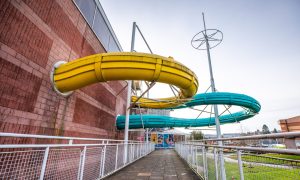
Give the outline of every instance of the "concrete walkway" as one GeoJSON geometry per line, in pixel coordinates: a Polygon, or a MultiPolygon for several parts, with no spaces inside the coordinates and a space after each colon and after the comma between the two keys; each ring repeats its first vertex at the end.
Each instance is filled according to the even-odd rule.
{"type": "Polygon", "coordinates": [[[153,152],[149,155],[143,158],[128,166],[116,173],[111,176],[107,177],[106,180],[121,180],[119,179],[126,180],[188,180],[199,179],[183,160],[178,156],[174,150],[170,150],[157,150],[153,152]]]}

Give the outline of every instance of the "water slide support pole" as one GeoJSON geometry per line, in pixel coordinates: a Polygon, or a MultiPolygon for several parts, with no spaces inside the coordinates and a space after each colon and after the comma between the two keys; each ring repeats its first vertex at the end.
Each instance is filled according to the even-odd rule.
{"type": "MultiPolygon", "coordinates": [[[[132,81],[130,80],[128,80],[128,89],[127,96],[126,113],[125,125],[124,138],[125,143],[124,156],[124,162],[127,162],[128,143],[129,121],[130,109],[131,95],[132,81]]],[[[135,35],[136,26],[136,22],[133,22],[132,36],[131,41],[131,52],[133,52],[134,51],[135,35]]]]}
{"type": "MultiPolygon", "coordinates": [[[[205,37],[207,53],[209,65],[210,75],[211,84],[212,92],[216,92],[215,83],[214,81],[212,68],[210,52],[210,48],[208,40],[208,37],[206,33],[206,27],[205,22],[204,13],[202,13],[204,26],[205,33],[204,36],[205,37]]],[[[217,138],[221,138],[221,134],[220,123],[219,119],[218,106],[217,105],[213,105],[215,116],[215,121],[217,134],[217,138]]],[[[219,155],[220,160],[221,178],[222,180],[226,180],[225,164],[224,161],[223,152],[224,151],[220,150],[219,155]]],[[[221,146],[223,145],[222,141],[218,141],[218,145],[221,146]]]]}

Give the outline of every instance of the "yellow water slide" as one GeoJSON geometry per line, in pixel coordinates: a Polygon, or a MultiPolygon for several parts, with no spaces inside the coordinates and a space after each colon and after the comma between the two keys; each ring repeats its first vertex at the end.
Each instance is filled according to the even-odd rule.
{"type": "MultiPolygon", "coordinates": [[[[182,103],[186,99],[191,97],[196,94],[198,86],[198,81],[195,73],[182,64],[176,61],[171,57],[164,57],[151,54],[131,52],[116,52],[110,53],[97,54],[85,57],[60,65],[53,70],[53,82],[57,91],[64,93],[69,92],[89,85],[94,83],[121,80],[142,80],[152,82],[159,82],[173,85],[179,88],[180,92],[178,97],[170,97],[158,99],[153,99],[141,98],[138,102],[141,107],[156,108],[168,108],[175,107],[182,103]]],[[[132,97],[132,101],[136,101],[137,97],[132,97]]]]}

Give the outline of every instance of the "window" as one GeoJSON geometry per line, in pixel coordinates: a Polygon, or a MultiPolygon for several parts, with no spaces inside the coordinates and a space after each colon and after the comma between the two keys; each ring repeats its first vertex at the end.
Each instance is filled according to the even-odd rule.
{"type": "Polygon", "coordinates": [[[101,6],[99,1],[95,2],[95,0],[75,0],[74,2],[78,7],[84,17],[106,50],[107,52],[122,51],[122,49],[107,19],[101,6]]]}
{"type": "Polygon", "coordinates": [[[96,5],[94,1],[92,0],[75,0],[75,1],[77,5],[80,9],[83,15],[91,27],[93,24],[94,15],[95,11],[96,5]]]}

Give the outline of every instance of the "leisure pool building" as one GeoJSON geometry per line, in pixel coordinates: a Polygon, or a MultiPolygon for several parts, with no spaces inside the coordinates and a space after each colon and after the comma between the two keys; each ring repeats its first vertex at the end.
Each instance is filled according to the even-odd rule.
{"type": "Polygon", "coordinates": [[[0,75],[0,132],[68,136],[102,138],[123,139],[123,133],[115,129],[115,119],[118,114],[125,114],[126,98],[126,81],[113,81],[105,83],[99,83],[77,90],[70,97],[64,97],[56,93],[52,87],[49,74],[53,65],[58,61],[71,61],[78,58],[98,53],[123,51],[99,2],[100,1],[70,0],[63,1],[57,0],[45,0],[41,1],[25,0],[13,0],[9,1],[0,1],[0,75]]]}

